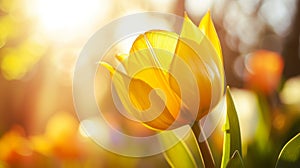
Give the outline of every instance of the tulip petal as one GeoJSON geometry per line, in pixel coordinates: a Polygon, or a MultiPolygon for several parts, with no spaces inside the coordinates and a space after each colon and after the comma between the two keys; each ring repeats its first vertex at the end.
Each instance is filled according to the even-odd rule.
{"type": "Polygon", "coordinates": [[[200,104],[197,110],[198,114],[197,115],[197,119],[199,119],[205,115],[206,115],[208,111],[211,104],[211,94],[212,86],[209,74],[203,61],[199,55],[200,53],[195,51],[191,46],[199,46],[195,42],[188,39],[184,39],[180,38],[178,41],[176,51],[176,55],[173,59],[172,66],[171,64],[170,72],[174,75],[176,79],[182,79],[180,85],[180,90],[173,86],[174,80],[170,79],[170,84],[177,94],[180,94],[177,92],[185,93],[190,96],[181,96],[182,100],[189,108],[194,106],[198,103],[193,101],[199,100],[200,104]]]}
{"type": "Polygon", "coordinates": [[[139,35],[133,44],[128,57],[127,57],[122,61],[125,63],[122,63],[127,72],[127,75],[130,76],[134,75],[136,73],[142,69],[149,67],[159,67],[153,58],[153,54],[152,50],[148,48],[146,40],[144,34],[141,35],[139,35]]]}
{"type": "MultiPolygon", "coordinates": [[[[166,101],[166,105],[167,109],[171,112],[172,115],[175,119],[177,117],[179,112],[180,112],[181,101],[179,96],[171,89],[169,85],[169,81],[168,81],[170,77],[168,72],[157,67],[158,66],[153,66],[147,65],[149,66],[140,67],[139,65],[135,66],[136,64],[128,61],[133,59],[135,59],[131,57],[136,57],[136,55],[131,55],[127,58],[127,62],[129,73],[132,77],[132,78],[137,79],[142,81],[148,85],[152,88],[161,90],[163,94],[160,94],[160,98],[165,97],[166,101]]],[[[144,50],[146,51],[141,51],[139,54],[148,55],[148,50],[144,50]],[[145,53],[146,52],[146,54],[142,54],[145,53]]],[[[123,65],[125,65],[125,62],[123,62],[123,65]]],[[[107,68],[108,70],[112,68],[107,68]]]]}
{"type": "Polygon", "coordinates": [[[181,32],[180,35],[181,38],[186,38],[194,41],[199,44],[202,40],[204,38],[204,34],[200,31],[199,30],[193,23],[188,16],[187,13],[184,13],[184,19],[181,32]]]}
{"type": "Polygon", "coordinates": [[[178,36],[174,33],[163,31],[156,30],[147,32],[143,35],[140,35],[135,41],[131,49],[130,54],[124,61],[123,57],[119,58],[119,60],[123,61],[123,64],[128,71],[128,75],[140,80],[146,83],[152,88],[159,88],[164,94],[166,98],[166,106],[171,113],[174,118],[176,118],[180,111],[181,102],[180,97],[177,96],[170,87],[168,81],[170,77],[167,71],[171,63],[173,56],[175,52],[178,36]]]}
{"type": "Polygon", "coordinates": [[[169,128],[175,120],[174,118],[167,108],[165,108],[165,103],[156,92],[151,92],[154,91],[151,87],[144,82],[140,80],[132,80],[129,86],[129,96],[132,103],[132,104],[136,106],[138,110],[138,112],[142,113],[143,116],[141,116],[142,120],[147,125],[153,128],[161,130],[165,130],[169,128]]]}
{"type": "MultiPolygon", "coordinates": [[[[174,118],[176,118],[178,115],[180,111],[181,105],[181,100],[179,96],[177,96],[177,94],[173,92],[174,91],[170,88],[169,83],[167,80],[167,76],[161,74],[163,74],[163,73],[161,69],[155,68],[147,68],[149,69],[145,69],[137,73],[134,77],[137,79],[139,79],[146,83],[151,87],[160,89],[161,91],[164,95],[160,94],[161,97],[165,97],[166,101],[166,106],[171,113],[174,118]]],[[[172,79],[172,76],[169,77],[172,79]]]]}
{"type": "MultiPolygon", "coordinates": [[[[210,12],[209,10],[204,16],[201,21],[199,25],[199,29],[203,32],[209,41],[210,41],[214,48],[216,53],[217,53],[218,57],[214,56],[211,57],[215,60],[216,65],[217,65],[220,76],[220,80],[222,85],[220,86],[222,90],[221,91],[222,95],[225,91],[225,77],[223,65],[223,59],[222,50],[219,38],[213,22],[211,19],[210,12]]],[[[218,86],[217,86],[215,87],[220,87],[218,86]]]]}
{"type": "Polygon", "coordinates": [[[105,62],[100,62],[100,65],[106,68],[110,73],[112,76],[116,71],[114,67],[113,67],[109,64],[105,62]]]}
{"type": "Polygon", "coordinates": [[[209,11],[204,17],[200,23],[199,28],[195,26],[186,13],[185,12],[185,16],[180,37],[182,39],[186,39],[185,41],[189,40],[192,45],[193,45],[193,49],[197,51],[198,57],[200,56],[203,61],[207,66],[209,74],[211,79],[213,96],[212,105],[215,105],[219,101],[220,97],[224,94],[225,90],[225,80],[222,55],[221,55],[221,49],[218,37],[215,30],[213,23],[210,17],[209,11]]]}
{"type": "Polygon", "coordinates": [[[169,69],[173,56],[175,52],[178,36],[176,33],[159,30],[155,31],[150,31],[145,33],[145,37],[153,49],[162,69],[169,69]]]}
{"type": "MultiPolygon", "coordinates": [[[[212,45],[215,50],[211,52],[211,57],[214,61],[218,69],[218,73],[216,75],[220,77],[218,78],[213,79],[213,83],[214,83],[218,84],[214,86],[214,91],[218,91],[219,90],[221,91],[220,94],[224,94],[225,90],[225,76],[224,71],[223,60],[222,51],[219,39],[217,33],[210,15],[210,11],[208,11],[202,19],[199,25],[199,29],[203,32],[212,45]],[[215,55],[215,51],[217,55],[216,57],[215,55]],[[219,89],[217,88],[221,88],[221,90],[219,89]]],[[[206,45],[205,40],[203,40],[202,45],[206,45]]],[[[205,48],[210,48],[207,44],[207,47],[205,48]]]]}
{"type": "Polygon", "coordinates": [[[202,19],[199,25],[199,28],[196,27],[190,19],[186,13],[185,14],[184,20],[180,37],[183,38],[189,39],[195,42],[200,45],[204,42],[210,41],[210,42],[213,47],[210,52],[212,52],[210,53],[216,52],[216,54],[212,54],[212,57],[215,61],[218,66],[219,69],[223,69],[223,60],[221,48],[218,36],[216,32],[215,28],[210,16],[210,12],[207,12],[205,16],[202,19]]]}
{"type": "MultiPolygon", "coordinates": [[[[176,116],[173,112],[176,111],[173,107],[179,107],[173,103],[177,100],[167,100],[171,99],[169,94],[165,93],[167,101],[161,94],[161,93],[155,90],[149,85],[145,82],[141,80],[135,78],[131,78],[119,71],[114,68],[109,64],[104,62],[99,63],[108,70],[112,76],[112,82],[119,98],[126,111],[139,121],[143,122],[144,124],[153,129],[162,130],[168,129],[172,125],[175,120],[176,116]],[[173,109],[169,110],[168,107],[173,109]]],[[[139,75],[148,75],[158,70],[147,70],[151,72],[141,71],[139,75]]],[[[157,86],[157,85],[161,86],[160,82],[155,82],[157,83],[151,85],[157,86]]],[[[178,113],[180,109],[177,109],[177,113],[178,113]]],[[[164,93],[164,87],[163,91],[164,93]]]]}
{"type": "Polygon", "coordinates": [[[158,67],[162,69],[168,70],[174,54],[178,37],[179,36],[175,33],[159,30],[153,30],[139,36],[134,42],[130,51],[130,55],[127,59],[125,64],[125,68],[128,71],[128,75],[132,75],[137,72],[137,71],[146,67],[158,67]]]}
{"type": "Polygon", "coordinates": [[[129,55],[127,54],[122,54],[124,53],[120,54],[117,54],[116,57],[119,61],[119,62],[124,63],[128,63],[126,61],[129,55]]]}
{"type": "Polygon", "coordinates": [[[218,61],[223,62],[223,58],[222,53],[220,42],[215,28],[212,19],[211,21],[210,11],[208,11],[202,19],[199,25],[199,29],[202,31],[211,42],[215,49],[218,55],[220,60],[218,61]]]}

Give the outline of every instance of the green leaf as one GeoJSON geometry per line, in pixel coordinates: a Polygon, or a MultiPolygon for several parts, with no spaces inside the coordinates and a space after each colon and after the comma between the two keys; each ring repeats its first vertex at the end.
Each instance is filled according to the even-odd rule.
{"type": "Polygon", "coordinates": [[[280,153],[277,161],[276,166],[278,168],[285,167],[283,168],[294,167],[299,167],[300,163],[300,133],[297,134],[297,135],[288,142],[285,145],[282,149],[280,153]]]}
{"type": "Polygon", "coordinates": [[[180,140],[180,139],[176,134],[175,132],[171,131],[165,131],[160,134],[160,137],[163,143],[163,145],[168,146],[174,144],[176,144],[163,153],[170,166],[174,168],[181,167],[189,168],[204,167],[203,161],[197,141],[197,140],[194,134],[190,128],[189,129],[188,133],[184,136],[184,138],[180,140]]]}
{"type": "Polygon", "coordinates": [[[238,151],[241,156],[242,154],[242,148],[240,130],[239,122],[237,114],[232,97],[230,91],[229,87],[227,87],[226,98],[227,105],[227,109],[226,120],[224,126],[224,134],[223,151],[221,167],[225,168],[230,159],[233,155],[236,150],[238,151]]]}
{"type": "Polygon", "coordinates": [[[243,168],[245,167],[241,156],[238,150],[236,150],[231,158],[227,164],[226,168],[243,168]]]}
{"type": "Polygon", "coordinates": [[[271,113],[270,108],[267,101],[266,97],[260,93],[256,93],[257,95],[258,107],[258,121],[255,136],[255,142],[258,146],[257,151],[258,152],[262,154],[266,154],[271,146],[269,139],[271,127],[271,117],[270,119],[271,113]]]}

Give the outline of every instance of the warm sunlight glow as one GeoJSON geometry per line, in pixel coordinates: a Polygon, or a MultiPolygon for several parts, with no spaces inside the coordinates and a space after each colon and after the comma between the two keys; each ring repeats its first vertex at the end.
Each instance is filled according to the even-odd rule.
{"type": "Polygon", "coordinates": [[[103,10],[107,10],[105,3],[103,1],[93,0],[50,0],[52,1],[46,0],[34,0],[33,14],[35,14],[42,29],[47,33],[55,33],[55,35],[59,34],[74,34],[82,30],[90,27],[95,24],[95,20],[98,16],[99,19],[99,11],[103,12],[103,10]]]}

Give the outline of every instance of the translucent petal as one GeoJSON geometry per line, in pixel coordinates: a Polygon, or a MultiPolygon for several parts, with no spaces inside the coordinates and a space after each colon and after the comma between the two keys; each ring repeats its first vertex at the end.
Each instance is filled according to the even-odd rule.
{"type": "Polygon", "coordinates": [[[185,38],[195,41],[196,43],[200,43],[203,38],[204,38],[204,34],[200,31],[199,30],[193,23],[189,18],[187,14],[185,12],[184,17],[184,19],[181,32],[180,35],[181,38],[185,38]]]}
{"type": "Polygon", "coordinates": [[[210,17],[209,11],[204,17],[200,23],[199,28],[195,26],[186,14],[184,20],[182,30],[180,36],[181,39],[186,39],[185,41],[189,40],[192,45],[194,50],[197,50],[198,56],[203,60],[209,73],[209,76],[211,80],[212,86],[213,97],[212,102],[213,105],[216,104],[221,96],[225,91],[225,80],[223,64],[222,59],[222,55],[217,55],[221,53],[221,49],[218,37],[215,30],[213,23],[210,17]]]}
{"type": "Polygon", "coordinates": [[[150,78],[145,78],[148,76],[153,74],[158,73],[159,69],[147,69],[140,72],[135,75],[140,76],[144,76],[145,81],[140,80],[132,77],[132,78],[118,71],[110,65],[104,62],[100,62],[102,66],[109,70],[112,76],[112,82],[113,84],[119,99],[126,110],[130,114],[139,121],[144,123],[150,127],[154,129],[164,130],[169,128],[173,123],[176,117],[180,110],[180,104],[175,104],[181,100],[175,98],[171,96],[172,94],[168,93],[171,89],[165,87],[168,86],[160,82],[155,82],[150,78]],[[159,88],[164,94],[163,96],[160,91],[152,89],[154,88],[159,88]],[[151,85],[149,85],[145,82],[151,82],[151,85]]]}
{"type": "Polygon", "coordinates": [[[153,57],[154,57],[152,50],[150,47],[148,48],[144,33],[143,35],[139,35],[133,44],[128,57],[125,57],[125,59],[123,59],[122,63],[127,72],[128,77],[129,76],[133,76],[136,73],[145,68],[154,67],[158,67],[158,62],[155,61],[153,57]]]}
{"type": "Polygon", "coordinates": [[[180,97],[177,96],[169,86],[169,75],[167,71],[170,63],[171,63],[173,55],[175,51],[178,36],[174,33],[163,31],[151,31],[147,32],[143,35],[140,35],[135,41],[130,51],[130,55],[128,57],[120,56],[119,58],[123,63],[128,71],[128,76],[131,76],[144,82],[152,88],[159,88],[164,94],[166,101],[166,106],[171,113],[174,118],[177,117],[180,110],[181,102],[180,97]]]}
{"type": "MultiPolygon", "coordinates": [[[[225,76],[224,71],[223,60],[222,51],[219,39],[217,34],[212,20],[210,15],[210,11],[208,11],[202,19],[199,25],[199,29],[203,32],[209,41],[210,41],[214,48],[217,55],[217,57],[213,51],[211,53],[211,58],[214,60],[219,72],[221,86],[216,86],[214,87],[218,90],[220,90],[215,87],[220,87],[221,89],[221,91],[222,95],[225,91],[225,76]]],[[[208,46],[207,44],[203,43],[203,45],[207,45],[208,46]]],[[[211,48],[209,47],[208,47],[206,48],[211,48]]]]}
{"type": "Polygon", "coordinates": [[[124,53],[120,54],[117,54],[116,57],[119,61],[120,62],[125,66],[127,66],[127,59],[129,55],[127,54],[122,54],[124,53]]]}
{"type": "Polygon", "coordinates": [[[161,92],[160,97],[165,97],[166,101],[166,106],[174,118],[176,118],[177,117],[179,112],[180,112],[181,100],[179,96],[171,89],[168,80],[167,82],[168,77],[166,74],[165,76],[161,69],[155,68],[147,68],[149,69],[145,69],[137,73],[134,77],[134,78],[139,79],[146,83],[152,88],[157,89],[155,88],[160,89],[161,92]],[[162,94],[163,92],[163,96],[162,94]]]}
{"type": "Polygon", "coordinates": [[[176,33],[159,30],[155,31],[150,31],[145,33],[145,36],[150,45],[153,49],[154,53],[158,60],[162,69],[164,69],[168,70],[172,60],[173,56],[175,52],[178,36],[176,33]]]}
{"type": "Polygon", "coordinates": [[[132,80],[129,86],[129,94],[132,104],[136,106],[138,110],[142,115],[142,121],[146,121],[144,123],[151,127],[156,129],[163,130],[167,129],[171,126],[175,119],[174,118],[170,112],[165,106],[164,102],[158,94],[148,85],[144,82],[140,80],[132,80]],[[163,109],[160,107],[164,107],[163,109]]]}
{"type": "MultiPolygon", "coordinates": [[[[191,96],[187,97],[182,97],[182,101],[189,107],[193,107],[197,102],[194,102],[198,96],[198,101],[200,98],[200,103],[199,107],[196,112],[200,112],[197,115],[197,119],[198,119],[207,114],[208,111],[211,104],[211,92],[212,88],[209,74],[207,71],[206,66],[201,59],[201,55],[197,52],[190,46],[196,46],[196,43],[188,39],[183,39],[179,38],[176,50],[176,55],[173,60],[170,70],[171,73],[176,75],[177,79],[181,78],[184,83],[180,83],[182,93],[187,93],[191,96]],[[196,94],[195,90],[198,90],[199,95],[196,94]],[[185,63],[179,63],[183,61],[185,63]],[[195,89],[195,85],[198,87],[195,89]],[[188,68],[185,67],[190,67],[188,68]]],[[[181,91],[173,85],[174,81],[170,79],[170,84],[177,94],[181,91]]]]}
{"type": "Polygon", "coordinates": [[[208,11],[202,19],[199,25],[199,28],[211,42],[215,49],[219,57],[219,60],[217,61],[223,62],[223,58],[222,53],[220,42],[217,34],[212,20],[211,21],[210,11],[208,11]]]}
{"type": "Polygon", "coordinates": [[[158,67],[165,70],[168,70],[174,54],[178,37],[179,36],[175,33],[159,30],[153,30],[139,36],[134,42],[130,51],[130,55],[125,62],[125,67],[128,71],[128,75],[132,75],[137,72],[137,71],[146,67],[158,67]]]}
{"type": "Polygon", "coordinates": [[[210,12],[208,11],[204,17],[202,19],[199,25],[199,28],[197,28],[189,18],[187,14],[185,12],[184,20],[180,37],[189,39],[194,41],[199,44],[201,43],[204,37],[205,37],[210,41],[213,46],[218,57],[216,58],[214,58],[219,65],[220,63],[223,67],[222,61],[223,63],[223,60],[220,42],[213,23],[210,16],[210,12]]]}

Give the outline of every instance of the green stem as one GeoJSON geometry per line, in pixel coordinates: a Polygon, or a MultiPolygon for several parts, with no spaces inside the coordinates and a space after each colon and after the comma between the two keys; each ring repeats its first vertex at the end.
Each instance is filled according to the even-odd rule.
{"type": "Polygon", "coordinates": [[[205,167],[210,168],[214,168],[215,166],[215,164],[212,153],[209,146],[208,141],[204,137],[205,140],[201,142],[200,143],[198,139],[200,136],[205,137],[204,133],[201,130],[201,125],[200,127],[199,122],[195,122],[193,126],[192,125],[192,129],[197,139],[198,144],[204,161],[205,167]]]}

